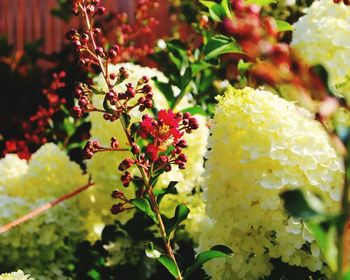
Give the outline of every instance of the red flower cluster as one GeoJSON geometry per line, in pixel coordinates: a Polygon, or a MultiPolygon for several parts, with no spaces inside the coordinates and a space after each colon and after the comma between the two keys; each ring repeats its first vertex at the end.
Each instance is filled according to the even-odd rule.
{"type": "Polygon", "coordinates": [[[191,131],[197,129],[199,125],[197,120],[188,113],[183,114],[181,113],[174,114],[171,110],[160,110],[156,120],[148,115],[144,115],[138,131],[139,136],[145,139],[150,138],[151,142],[147,145],[146,152],[152,162],[158,158],[159,152],[166,150],[169,145],[173,145],[176,146],[181,138],[184,134],[184,131],[191,134],[191,131]]]}
{"type": "Polygon", "coordinates": [[[337,4],[343,2],[344,4],[349,6],[350,4],[350,0],[333,0],[333,2],[337,4]]]}
{"type": "Polygon", "coordinates": [[[133,59],[139,59],[153,53],[153,42],[145,42],[141,39],[146,37],[144,35],[150,34],[159,23],[157,19],[150,14],[154,9],[158,7],[158,2],[153,0],[138,0],[136,3],[134,18],[129,18],[127,14],[123,13],[116,14],[117,25],[116,30],[112,30],[114,32],[116,31],[116,38],[118,38],[118,42],[121,46],[121,54],[118,59],[115,60],[114,63],[122,61],[129,61],[133,59]]]}
{"type": "Polygon", "coordinates": [[[47,142],[47,130],[54,115],[56,113],[60,110],[62,104],[66,103],[66,99],[58,97],[57,91],[65,86],[63,80],[66,76],[66,72],[62,71],[61,72],[53,74],[53,79],[50,84],[49,88],[43,90],[43,94],[46,96],[48,103],[47,107],[40,106],[37,111],[35,115],[31,116],[28,121],[23,122],[22,127],[24,134],[25,141],[21,140],[9,140],[5,142],[5,146],[4,155],[10,153],[16,153],[22,158],[28,159],[30,156],[29,147],[30,145],[39,146],[47,142]]]}
{"type": "Polygon", "coordinates": [[[5,142],[5,146],[4,155],[8,154],[13,153],[17,154],[21,159],[26,159],[28,160],[30,158],[31,154],[27,145],[25,141],[19,140],[9,140],[5,142]]]}
{"type": "Polygon", "coordinates": [[[237,60],[241,59],[253,63],[252,67],[248,70],[249,81],[253,87],[266,84],[272,86],[277,86],[281,84],[290,84],[300,89],[300,92],[308,92],[318,99],[323,99],[326,95],[326,90],[317,76],[311,72],[308,66],[299,59],[292,51],[289,45],[280,41],[283,35],[278,30],[275,19],[271,17],[262,15],[260,7],[252,4],[247,4],[242,0],[232,1],[232,7],[235,16],[232,18],[227,18],[223,20],[221,27],[224,33],[235,38],[245,53],[245,55],[228,55],[228,59],[232,59],[236,62],[230,64],[233,66],[226,68],[230,71],[228,74],[229,78],[233,78],[238,77],[237,60]]]}

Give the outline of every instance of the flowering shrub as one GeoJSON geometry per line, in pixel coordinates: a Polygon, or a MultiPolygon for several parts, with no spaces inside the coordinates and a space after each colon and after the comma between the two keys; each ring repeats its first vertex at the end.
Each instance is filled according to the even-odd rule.
{"type": "Polygon", "coordinates": [[[337,4],[332,1],[322,0],[317,0],[309,8],[305,10],[305,15],[300,18],[294,25],[292,47],[299,52],[300,56],[306,60],[310,65],[321,64],[325,66],[329,74],[329,82],[336,94],[343,96],[348,98],[349,84],[349,70],[347,60],[350,56],[349,43],[347,39],[350,34],[349,22],[350,10],[348,6],[342,3],[337,4]]]}
{"type": "Polygon", "coordinates": [[[242,90],[229,89],[223,97],[218,98],[219,103],[213,120],[209,145],[208,160],[206,165],[205,180],[206,215],[213,220],[211,224],[205,224],[200,235],[200,248],[210,247],[219,241],[232,248],[235,253],[234,257],[206,265],[206,269],[214,279],[256,279],[269,275],[272,268],[270,258],[280,258],[291,265],[308,267],[311,271],[322,270],[323,261],[314,238],[302,221],[285,215],[279,194],[288,189],[303,188],[318,194],[322,199],[328,211],[336,211],[339,205],[344,169],[340,158],[330,143],[328,136],[319,123],[313,120],[310,113],[278,97],[270,92],[246,88],[242,90]]]}
{"type": "Polygon", "coordinates": [[[1,280],[33,280],[35,279],[29,276],[31,275],[24,275],[23,271],[19,270],[17,272],[7,273],[1,274],[0,277],[1,280]]]}
{"type": "MultiPolygon", "coordinates": [[[[346,280],[350,255],[349,197],[349,110],[346,98],[347,79],[346,54],[346,31],[349,1],[228,1],[170,1],[173,25],[170,38],[162,38],[153,49],[153,32],[162,18],[151,15],[152,11],[165,3],[161,1],[136,0],[135,10],[128,16],[122,13],[109,13],[100,0],[61,0],[53,12],[65,19],[70,19],[63,10],[71,9],[81,25],[68,31],[65,37],[72,45],[77,68],[54,67],[53,79],[43,94],[45,101],[26,122],[21,117],[14,121],[23,123],[23,131],[16,133],[1,132],[0,143],[5,150],[0,165],[0,272],[14,271],[19,267],[39,279],[177,279],[325,279],[346,280]],[[66,91],[74,94],[74,100],[62,94],[66,91]],[[326,76],[330,75],[330,88],[326,76]],[[305,15],[300,14],[308,6],[305,15]]],[[[19,271],[0,276],[25,279],[31,277],[19,271]]],[[[12,67],[17,59],[0,59],[12,67]]]]}
{"type": "MultiPolygon", "coordinates": [[[[97,218],[95,214],[97,210],[101,211],[100,220],[103,216],[104,222],[111,222],[110,208],[113,198],[105,195],[105,192],[111,192],[114,185],[123,183],[119,179],[123,172],[116,173],[115,167],[127,156],[131,156],[131,152],[120,152],[116,154],[108,153],[103,153],[95,155],[92,159],[87,161],[87,169],[96,185],[86,192],[90,195],[92,203],[89,207],[94,222],[97,230],[101,228],[103,223],[97,218]]],[[[178,181],[177,190],[183,197],[183,202],[191,199],[185,197],[191,194],[194,187],[199,187],[200,177],[203,171],[203,156],[205,152],[206,140],[208,136],[208,129],[206,125],[206,118],[202,117],[197,117],[200,123],[200,127],[192,133],[185,136],[184,140],[188,143],[188,147],[184,149],[187,155],[186,169],[182,171],[178,169],[173,169],[159,178],[156,186],[162,187],[166,185],[171,181],[178,181]]],[[[92,114],[88,117],[91,122],[91,134],[92,140],[96,140],[102,145],[106,146],[110,145],[111,137],[119,135],[118,139],[120,143],[126,143],[127,139],[123,136],[123,129],[121,124],[113,122],[107,123],[101,114],[92,114]]],[[[131,64],[115,64],[109,67],[109,72],[115,72],[122,67],[128,70],[129,76],[124,82],[134,84],[142,77],[143,73],[147,72],[149,78],[155,78],[164,82],[168,80],[162,73],[154,69],[131,64]]],[[[153,91],[153,98],[156,108],[168,108],[165,96],[156,88],[154,88],[155,85],[150,81],[153,91]]],[[[122,213],[118,217],[119,221],[125,222],[132,217],[133,213],[131,211],[122,213]]],[[[180,110],[191,106],[188,98],[184,98],[182,102],[176,107],[180,110]]],[[[101,73],[96,79],[96,86],[103,89],[105,86],[101,73]]],[[[94,104],[103,106],[103,96],[93,96],[94,104]]],[[[132,196],[135,191],[135,187],[129,187],[124,191],[125,195],[132,196]]],[[[136,120],[142,115],[137,110],[131,113],[132,120],[136,120]]],[[[117,92],[123,90],[122,86],[118,85],[113,89],[117,92]]],[[[166,208],[166,202],[163,202],[162,207],[166,208]]],[[[176,206],[172,203],[169,210],[176,206]]],[[[146,125],[149,119],[145,119],[144,124],[146,125]]],[[[150,110],[148,113],[153,114],[150,110]]],[[[167,116],[164,111],[163,115],[167,116]]],[[[136,173],[135,169],[132,173],[136,173]]],[[[190,204],[186,204],[191,208],[190,204]]],[[[166,214],[173,214],[169,212],[166,214]]]]}

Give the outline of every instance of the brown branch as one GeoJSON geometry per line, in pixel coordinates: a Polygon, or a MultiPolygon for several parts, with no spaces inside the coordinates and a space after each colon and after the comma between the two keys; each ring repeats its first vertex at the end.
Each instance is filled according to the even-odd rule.
{"type": "Polygon", "coordinates": [[[68,199],[77,195],[91,186],[95,184],[90,182],[89,183],[69,193],[62,196],[57,199],[42,206],[33,210],[33,211],[15,220],[5,225],[0,227],[0,234],[4,233],[8,231],[14,227],[19,225],[37,216],[55,206],[68,199]]]}

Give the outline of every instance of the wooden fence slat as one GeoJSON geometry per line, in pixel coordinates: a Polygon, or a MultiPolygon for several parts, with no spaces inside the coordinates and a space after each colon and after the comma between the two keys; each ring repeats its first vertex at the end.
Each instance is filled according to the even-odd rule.
{"type": "MultiPolygon", "coordinates": [[[[0,0],[0,36],[4,35],[7,36],[9,43],[14,45],[17,50],[22,50],[23,46],[26,42],[32,42],[40,38],[44,38],[43,50],[47,53],[60,50],[62,45],[66,43],[64,33],[72,26],[82,26],[83,23],[81,18],[75,16],[68,24],[59,19],[52,16],[50,12],[53,7],[57,4],[57,0],[0,0]]],[[[140,40],[140,43],[152,42],[161,34],[168,34],[171,23],[168,14],[168,0],[157,0],[160,2],[159,9],[153,14],[161,23],[155,31],[140,40]]],[[[127,13],[132,20],[137,0],[105,0],[101,3],[110,11],[123,11],[127,13]]]]}

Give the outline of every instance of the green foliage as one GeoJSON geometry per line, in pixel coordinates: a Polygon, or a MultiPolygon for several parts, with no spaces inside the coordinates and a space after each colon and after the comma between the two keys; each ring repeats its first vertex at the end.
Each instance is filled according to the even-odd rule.
{"type": "Polygon", "coordinates": [[[156,216],[152,209],[149,201],[145,198],[138,197],[132,200],[131,201],[132,204],[141,211],[145,213],[148,216],[157,224],[158,224],[158,221],[156,216]]]}
{"type": "Polygon", "coordinates": [[[200,3],[207,7],[208,9],[209,15],[212,20],[216,22],[218,22],[225,18],[226,17],[230,18],[232,17],[231,6],[230,1],[226,0],[222,0],[220,4],[213,1],[208,1],[200,0],[200,3]]]}
{"type": "Polygon", "coordinates": [[[186,220],[190,212],[190,210],[187,206],[183,204],[179,204],[176,208],[175,210],[174,217],[166,221],[166,222],[165,226],[168,239],[170,239],[172,233],[174,233],[178,228],[181,223],[185,220],[186,220]]]}
{"type": "Polygon", "coordinates": [[[178,273],[176,264],[172,258],[166,255],[161,255],[157,260],[168,270],[175,279],[178,279],[179,273],[178,273]]]}
{"type": "Polygon", "coordinates": [[[322,203],[319,199],[314,196],[310,194],[305,194],[300,188],[295,190],[287,191],[281,194],[281,198],[283,199],[285,208],[290,215],[299,218],[313,218],[319,216],[323,211],[322,203]]]}
{"type": "Polygon", "coordinates": [[[240,46],[239,45],[234,38],[225,36],[223,35],[215,35],[215,36],[209,39],[204,49],[204,53],[205,57],[206,60],[210,60],[216,58],[221,55],[229,53],[243,53],[240,46]]]}
{"type": "Polygon", "coordinates": [[[172,181],[168,184],[167,188],[159,190],[155,190],[155,194],[157,198],[157,202],[160,206],[160,204],[165,195],[170,194],[177,194],[176,185],[179,183],[176,181],[172,181]]]}
{"type": "Polygon", "coordinates": [[[278,31],[280,32],[293,31],[293,26],[287,22],[282,20],[276,20],[276,23],[278,31]]]}
{"type": "Polygon", "coordinates": [[[277,0],[246,0],[244,1],[248,4],[255,4],[261,6],[266,6],[277,2],[277,0]]]}
{"type": "Polygon", "coordinates": [[[199,253],[195,260],[194,264],[186,269],[184,275],[184,279],[188,279],[188,278],[195,270],[200,268],[202,265],[211,260],[224,257],[227,257],[233,254],[233,251],[229,248],[223,245],[219,245],[212,247],[210,250],[199,253]]]}

